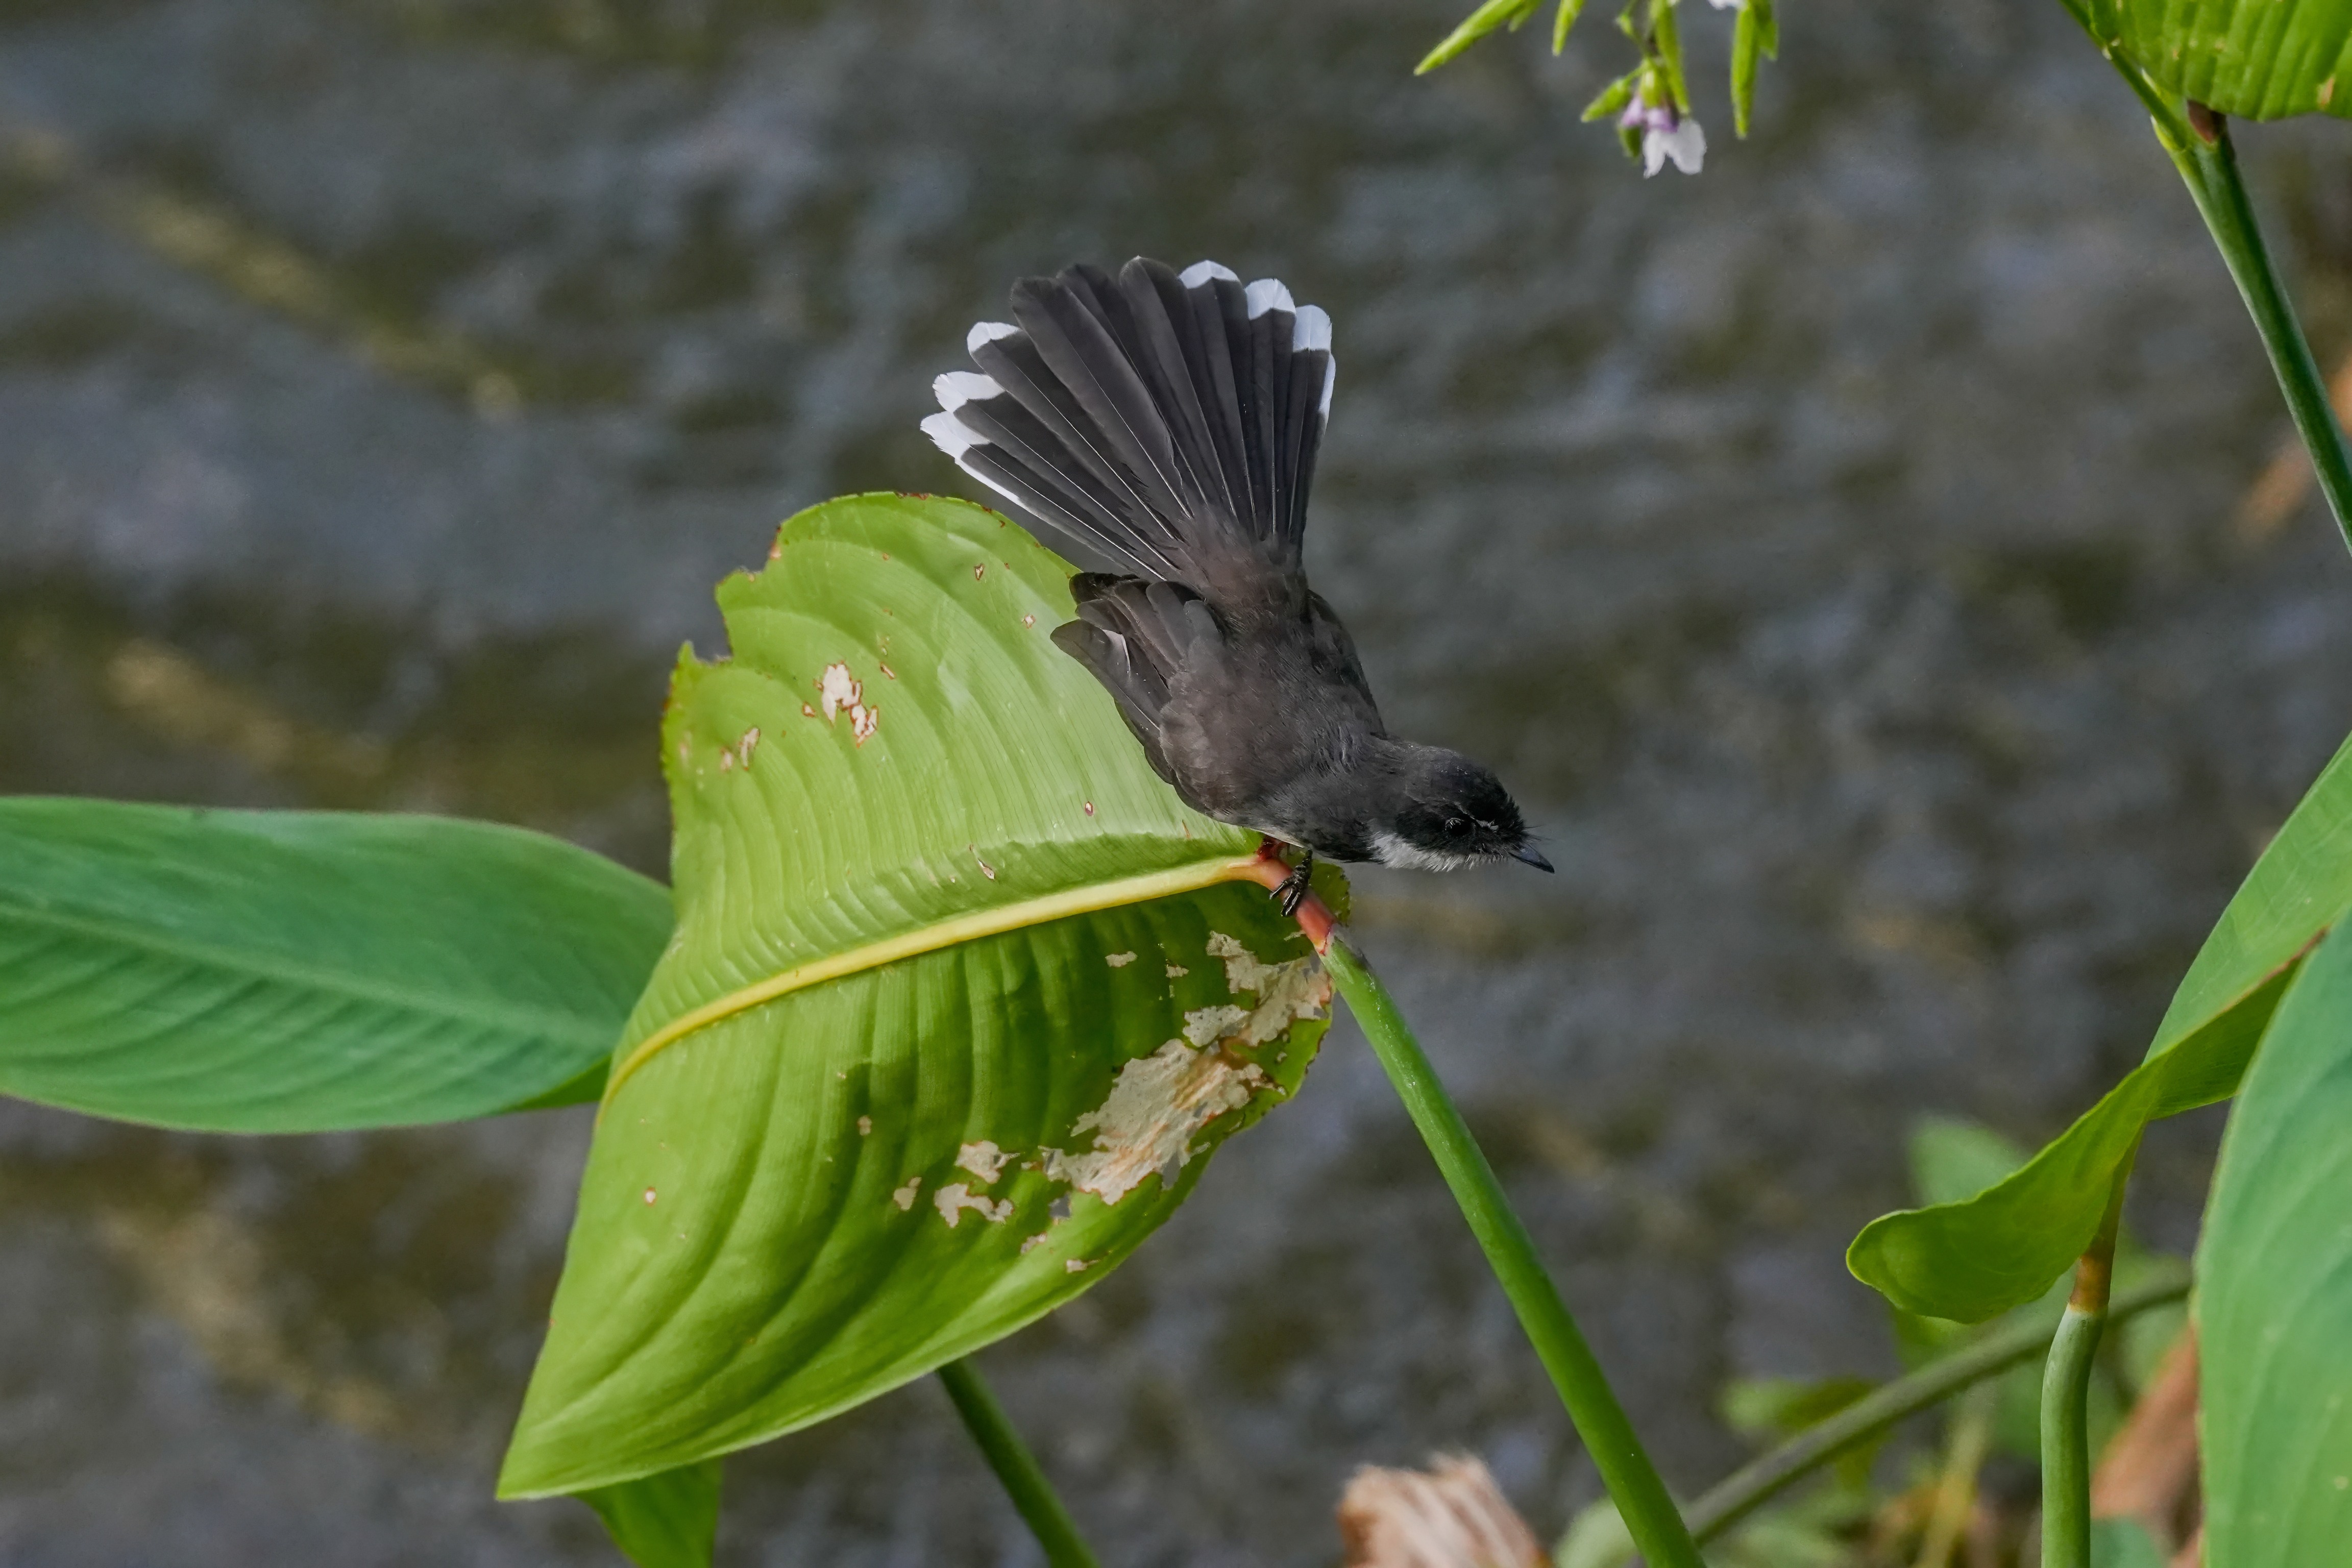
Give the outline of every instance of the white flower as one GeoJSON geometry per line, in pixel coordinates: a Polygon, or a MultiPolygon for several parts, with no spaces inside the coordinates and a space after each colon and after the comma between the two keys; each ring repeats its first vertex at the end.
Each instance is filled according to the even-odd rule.
{"type": "Polygon", "coordinates": [[[1682,174],[1695,175],[1701,172],[1706,143],[1702,127],[1695,118],[1681,118],[1677,122],[1669,111],[1667,117],[1669,123],[1662,127],[1654,120],[1645,125],[1642,138],[1644,178],[1655,175],[1669,159],[1682,174]]]}
{"type": "Polygon", "coordinates": [[[1713,6],[1718,9],[1726,9],[1741,10],[1747,7],[1749,0],[1710,0],[1713,6]]]}
{"type": "Polygon", "coordinates": [[[1669,158],[1685,174],[1699,174],[1706,147],[1703,130],[1696,120],[1679,115],[1671,103],[1645,104],[1638,95],[1619,119],[1621,129],[1640,131],[1645,178],[1654,176],[1669,158]]]}

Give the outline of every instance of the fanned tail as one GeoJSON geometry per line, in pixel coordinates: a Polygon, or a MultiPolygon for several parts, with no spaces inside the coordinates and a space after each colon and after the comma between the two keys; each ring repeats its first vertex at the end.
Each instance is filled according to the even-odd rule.
{"type": "Polygon", "coordinates": [[[1244,287],[1233,271],[1204,260],[1179,274],[1139,257],[1111,276],[1079,265],[1053,279],[1025,279],[1012,291],[1013,323],[980,322],[967,340],[977,372],[948,372],[934,384],[942,411],[922,421],[925,432],[965,470],[1043,525],[1064,552],[1092,569],[1206,589],[1243,548],[1278,569],[1297,569],[1310,484],[1336,374],[1328,316],[1316,306],[1297,307],[1281,283],[1265,279],[1244,287]]]}

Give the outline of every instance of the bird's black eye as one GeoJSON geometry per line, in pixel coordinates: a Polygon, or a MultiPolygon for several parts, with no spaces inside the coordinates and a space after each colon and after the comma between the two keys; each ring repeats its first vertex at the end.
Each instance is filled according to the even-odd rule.
{"type": "Polygon", "coordinates": [[[1447,831],[1457,831],[1463,825],[1463,818],[1456,816],[1450,816],[1445,820],[1444,826],[1447,831]]]}

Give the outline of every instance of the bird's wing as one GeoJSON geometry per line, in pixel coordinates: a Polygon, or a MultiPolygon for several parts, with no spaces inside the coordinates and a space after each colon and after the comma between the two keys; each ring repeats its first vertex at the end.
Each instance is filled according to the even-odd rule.
{"type": "Polygon", "coordinates": [[[1085,664],[1112,696],[1155,771],[1173,785],[1162,721],[1172,681],[1186,669],[1223,652],[1223,638],[1214,617],[1199,595],[1175,584],[1096,574],[1079,574],[1072,582],[1079,618],[1055,629],[1054,642],[1085,664]]]}
{"type": "Polygon", "coordinates": [[[1319,308],[1296,306],[1285,286],[1270,279],[1243,286],[1232,271],[1204,261],[1181,274],[1139,257],[1113,278],[1093,267],[1075,266],[1054,279],[1026,279],[1013,290],[1013,323],[979,323],[967,339],[978,372],[949,372],[934,384],[942,408],[922,426],[968,473],[1014,502],[1081,563],[1125,575],[1181,583],[1212,595],[1242,567],[1271,565],[1285,577],[1297,573],[1308,492],[1335,380],[1329,319],[1319,308]]]}
{"type": "Polygon", "coordinates": [[[1318,675],[1319,687],[1334,708],[1333,717],[1353,730],[1374,735],[1387,734],[1351,636],[1332,608],[1320,595],[1310,591],[1307,594],[1308,649],[1318,675]]]}

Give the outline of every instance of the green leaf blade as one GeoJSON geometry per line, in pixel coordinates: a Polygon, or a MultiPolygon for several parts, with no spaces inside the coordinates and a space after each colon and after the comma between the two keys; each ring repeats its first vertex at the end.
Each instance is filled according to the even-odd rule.
{"type": "Polygon", "coordinates": [[[2317,936],[2352,905],[2352,742],[2338,750],[2249,874],[2184,977],[2144,1063],[2017,1173],[1970,1199],[1885,1215],[1863,1229],[1848,1251],[1851,1271],[1908,1311],[1964,1321],[1979,1321],[2036,1298],[2073,1262],[2094,1232],[2116,1173],[2133,1154],[2145,1124],[2233,1094],[2296,967],[2317,936]]]}
{"type": "Polygon", "coordinates": [[[434,817],[213,811],[98,801],[16,798],[0,805],[0,1092],[110,1118],[203,1131],[275,1133],[414,1124],[490,1115],[593,1078],[669,934],[668,897],[659,886],[582,849],[517,829],[434,817]]]}
{"type": "Polygon", "coordinates": [[[1313,1056],[1330,994],[1310,949],[1255,879],[1255,837],[1189,812],[1150,771],[1104,692],[1048,636],[1072,612],[1066,565],[996,515],[961,502],[889,496],[829,502],[787,523],[766,573],[721,585],[733,658],[680,665],[663,741],[676,815],[679,933],[631,1021],[591,1156],[551,1332],[499,1482],[504,1496],[577,1491],[692,1463],[823,1419],[1008,1333],[1101,1279],[1179,1204],[1217,1143],[1294,1091],[1313,1056]]]}
{"type": "Polygon", "coordinates": [[[2171,0],[2125,0],[2114,9],[2115,44],[2162,88],[2224,113],[2247,119],[2268,120],[2316,112],[2352,116],[2352,0],[2206,0],[2191,5],[2171,0]]]}
{"type": "Polygon", "coordinates": [[[2199,1253],[2197,1296],[2208,1560],[2216,1564],[2340,1561],[2352,1530],[2352,932],[2340,928],[2315,950],[2282,1003],[2224,1135],[2199,1253]]]}

